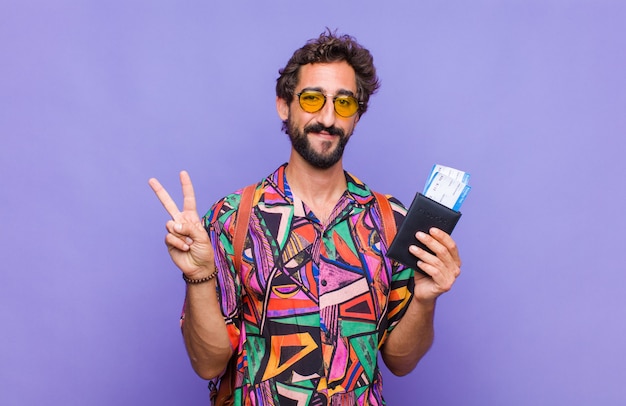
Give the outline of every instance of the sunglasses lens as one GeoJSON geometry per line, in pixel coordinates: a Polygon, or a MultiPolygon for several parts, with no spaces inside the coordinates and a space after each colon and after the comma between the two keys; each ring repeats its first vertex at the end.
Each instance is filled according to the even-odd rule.
{"type": "Polygon", "coordinates": [[[355,114],[358,110],[359,104],[355,97],[345,95],[347,96],[339,96],[335,98],[334,104],[335,110],[337,114],[343,117],[349,117],[355,114]]]}
{"type": "Polygon", "coordinates": [[[307,91],[300,94],[299,99],[300,104],[303,110],[309,113],[313,113],[319,111],[323,106],[325,102],[325,97],[322,93],[318,92],[307,91]]]}

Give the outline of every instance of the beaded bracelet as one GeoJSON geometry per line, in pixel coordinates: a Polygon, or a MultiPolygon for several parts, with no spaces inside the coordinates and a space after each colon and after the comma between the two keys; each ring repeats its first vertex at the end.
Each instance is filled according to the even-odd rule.
{"type": "Polygon", "coordinates": [[[217,267],[216,267],[214,272],[208,276],[200,279],[193,279],[189,278],[183,273],[182,272],[182,277],[184,281],[188,284],[199,284],[207,282],[214,278],[216,276],[217,276],[218,271],[217,267]]]}

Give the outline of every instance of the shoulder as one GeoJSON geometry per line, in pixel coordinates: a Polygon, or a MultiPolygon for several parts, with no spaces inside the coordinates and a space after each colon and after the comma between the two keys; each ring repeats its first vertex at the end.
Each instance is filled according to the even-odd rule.
{"type": "Polygon", "coordinates": [[[221,198],[214,203],[204,217],[205,217],[205,222],[210,223],[218,222],[225,223],[238,211],[241,205],[244,194],[247,193],[251,199],[250,204],[252,204],[259,200],[254,197],[259,195],[262,190],[263,181],[258,183],[254,183],[241,188],[221,198]]]}
{"type": "Polygon", "coordinates": [[[403,205],[401,201],[391,195],[387,195],[373,191],[372,193],[376,201],[380,211],[382,217],[390,220],[393,216],[393,221],[396,225],[397,228],[402,224],[407,213],[407,208],[403,205]]]}
{"type": "Polygon", "coordinates": [[[407,212],[407,208],[406,207],[400,200],[395,197],[391,195],[379,194],[379,196],[383,196],[386,198],[394,212],[404,217],[405,216],[407,212]]]}
{"type": "Polygon", "coordinates": [[[262,197],[272,182],[272,180],[281,169],[282,166],[272,174],[264,178],[257,182],[249,184],[217,200],[203,218],[203,222],[207,226],[210,224],[220,224],[228,228],[229,224],[236,215],[242,203],[242,199],[247,190],[248,195],[251,195],[251,202],[245,202],[246,205],[250,204],[252,206],[256,205],[263,197],[262,197]]]}
{"type": "Polygon", "coordinates": [[[354,197],[356,201],[363,203],[368,202],[378,201],[378,204],[384,203],[384,199],[388,201],[392,210],[402,216],[406,214],[407,210],[400,200],[391,195],[380,192],[371,188],[365,183],[361,181],[358,177],[351,173],[346,171],[345,173],[347,182],[348,192],[354,197]]]}

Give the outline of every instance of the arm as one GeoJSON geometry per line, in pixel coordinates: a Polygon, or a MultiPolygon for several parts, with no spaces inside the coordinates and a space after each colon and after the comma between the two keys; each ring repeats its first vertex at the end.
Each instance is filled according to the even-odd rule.
{"type": "Polygon", "coordinates": [[[414,295],[404,316],[389,335],[381,351],[383,360],[392,373],[399,376],[407,374],[412,371],[431,346],[434,338],[434,329],[433,324],[436,300],[442,294],[450,290],[460,272],[461,262],[455,242],[448,234],[434,227],[429,234],[418,232],[415,237],[433,251],[435,255],[429,253],[415,246],[410,247],[410,252],[418,258],[417,266],[431,277],[416,273],[414,295]]]}
{"type": "MultiPolygon", "coordinates": [[[[182,327],[185,344],[192,365],[197,374],[203,378],[210,379],[220,374],[226,366],[232,351],[223,316],[218,302],[215,278],[200,284],[188,284],[185,305],[185,315],[182,327]]],[[[150,179],[149,184],[165,208],[172,218],[166,224],[167,233],[165,242],[173,262],[189,279],[201,279],[213,274],[216,270],[213,251],[209,237],[201,222],[197,212],[194,191],[189,175],[184,171],[179,175],[183,192],[183,210],[179,211],[176,205],[167,192],[156,179],[150,179]]]]}
{"type": "Polygon", "coordinates": [[[188,284],[184,310],[185,314],[182,329],[185,345],[193,368],[199,376],[205,379],[211,379],[217,377],[225,368],[232,353],[230,342],[222,314],[218,304],[215,278],[206,283],[194,285],[188,284]]]}

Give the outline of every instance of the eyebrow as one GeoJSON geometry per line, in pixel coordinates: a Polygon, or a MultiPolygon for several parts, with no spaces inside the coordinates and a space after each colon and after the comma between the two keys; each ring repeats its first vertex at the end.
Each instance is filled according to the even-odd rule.
{"type": "MultiPolygon", "coordinates": [[[[356,97],[355,95],[352,91],[345,89],[340,89],[334,95],[334,96],[345,95],[356,97]]],[[[320,87],[306,87],[301,90],[300,93],[308,91],[314,91],[319,92],[325,94],[324,90],[320,87]]]]}

